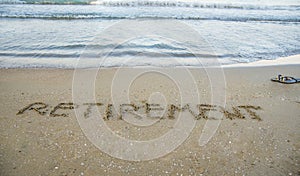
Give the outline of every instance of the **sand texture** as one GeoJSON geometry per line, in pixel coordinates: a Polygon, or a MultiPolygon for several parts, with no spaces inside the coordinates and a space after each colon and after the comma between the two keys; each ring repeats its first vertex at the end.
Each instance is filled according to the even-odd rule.
{"type": "MultiPolygon", "coordinates": [[[[94,95],[95,99],[75,105],[72,96],[74,70],[52,69],[0,69],[0,76],[0,142],[0,175],[139,175],[284,175],[300,175],[300,84],[287,85],[273,82],[269,79],[280,73],[300,78],[300,72],[299,65],[279,66],[240,68],[224,68],[225,88],[213,93],[217,96],[224,96],[225,107],[220,106],[218,102],[211,102],[212,92],[211,81],[214,77],[214,70],[208,70],[210,76],[202,69],[193,68],[189,69],[194,78],[200,102],[185,100],[184,105],[189,104],[190,108],[183,109],[183,118],[195,120],[196,124],[190,135],[180,146],[170,153],[157,159],[145,161],[128,161],[115,158],[97,148],[86,136],[82,130],[74,112],[76,108],[86,108],[85,118],[89,118],[93,111],[97,108],[108,127],[117,134],[127,139],[138,140],[149,140],[159,137],[172,129],[178,117],[178,107],[181,103],[180,94],[187,94],[193,90],[186,85],[187,89],[179,90],[175,83],[166,76],[156,73],[148,73],[136,78],[125,93],[130,99],[128,107],[142,108],[139,112],[142,116],[164,105],[167,109],[157,118],[155,112],[151,112],[150,123],[155,119],[155,123],[149,126],[141,126],[128,123],[111,106],[122,106],[122,95],[112,93],[111,88],[112,83],[123,85],[122,80],[115,79],[115,74],[118,69],[101,69],[95,79],[94,95]],[[215,117],[221,117],[220,124],[215,133],[206,145],[199,146],[199,137],[207,121],[216,121],[215,117]],[[87,103],[97,103],[89,108],[87,103]]],[[[122,76],[131,73],[133,69],[129,68],[122,68],[122,76]]],[[[168,68],[170,72],[180,73],[180,68],[168,68]]],[[[135,70],[147,70],[147,68],[135,68],[135,70]]],[[[212,86],[219,87],[218,81],[212,86]]],[[[139,123],[138,117],[135,123],[139,123]]]]}

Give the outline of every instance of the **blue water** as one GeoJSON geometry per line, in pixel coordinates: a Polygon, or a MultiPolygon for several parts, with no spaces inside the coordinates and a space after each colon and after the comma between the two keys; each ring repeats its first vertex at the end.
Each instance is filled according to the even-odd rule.
{"type": "MultiPolygon", "coordinates": [[[[84,51],[85,47],[90,44],[94,37],[110,26],[125,19],[135,20],[160,19],[168,20],[174,19],[183,22],[199,32],[199,33],[214,50],[222,64],[227,64],[243,62],[251,62],[259,60],[270,60],[285,56],[300,54],[300,2],[296,0],[286,0],[236,1],[232,0],[218,1],[165,1],[99,1],[95,2],[80,0],[67,1],[57,0],[53,1],[33,0],[18,1],[8,0],[0,0],[0,67],[10,68],[21,67],[43,67],[70,68],[75,66],[76,61],[84,51]]],[[[166,43],[158,40],[145,39],[131,41],[117,47],[111,56],[120,59],[108,61],[105,66],[118,66],[123,65],[122,59],[137,57],[137,53],[145,53],[143,58],[137,59],[130,63],[125,63],[130,66],[139,65],[151,65],[151,61],[161,59],[154,55],[148,53],[159,52],[163,55],[170,55],[174,58],[180,58],[182,61],[181,65],[197,66],[197,62],[190,62],[191,54],[187,49],[175,43],[166,43]]],[[[152,63],[157,66],[174,66],[173,61],[152,63]]],[[[110,45],[102,45],[101,42],[92,47],[102,50],[110,45]]],[[[92,63],[88,62],[83,67],[93,67],[92,63]]],[[[91,59],[97,56],[96,52],[91,54],[91,59]]],[[[211,57],[199,53],[199,57],[211,57]]]]}

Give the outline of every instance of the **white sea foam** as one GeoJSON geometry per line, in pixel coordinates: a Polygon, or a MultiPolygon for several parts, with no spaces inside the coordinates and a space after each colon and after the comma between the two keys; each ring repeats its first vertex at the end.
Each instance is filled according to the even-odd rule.
{"type": "MultiPolygon", "coordinates": [[[[199,68],[203,67],[201,63],[206,63],[203,65],[209,65],[209,62],[213,62],[208,59],[204,60],[192,59],[188,60],[183,58],[178,58],[174,60],[174,58],[165,58],[148,61],[143,60],[139,59],[131,59],[117,58],[113,60],[104,61],[97,59],[87,59],[82,62],[81,61],[81,65],[77,65],[78,59],[69,58],[59,59],[43,59],[21,58],[17,58],[13,59],[9,58],[0,58],[0,68],[62,68],[66,69],[81,68],[99,68],[103,67],[107,68],[114,67],[163,67],[188,67],[199,68]]],[[[262,60],[254,62],[246,63],[235,64],[227,62],[220,60],[220,66],[224,68],[249,67],[275,66],[284,65],[300,65],[300,55],[296,55],[294,56],[284,57],[273,60],[262,60]]]]}
{"type": "Polygon", "coordinates": [[[285,8],[289,6],[296,6],[300,5],[300,2],[295,0],[286,0],[288,1],[276,0],[271,1],[269,0],[265,0],[261,1],[257,0],[246,0],[242,1],[238,0],[121,0],[99,0],[90,2],[90,4],[95,5],[112,6],[135,7],[141,6],[162,7],[181,7],[204,8],[217,8],[221,9],[223,8],[228,9],[226,8],[241,9],[280,9],[285,8]]]}
{"type": "Polygon", "coordinates": [[[226,65],[221,66],[225,68],[240,67],[254,67],[271,66],[288,65],[300,65],[300,55],[293,55],[295,56],[283,57],[273,60],[262,60],[254,62],[246,63],[232,64],[226,65]]]}

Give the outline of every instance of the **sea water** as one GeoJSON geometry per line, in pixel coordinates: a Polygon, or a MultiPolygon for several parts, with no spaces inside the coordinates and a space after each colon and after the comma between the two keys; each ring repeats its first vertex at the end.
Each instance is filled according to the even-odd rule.
{"type": "MultiPolygon", "coordinates": [[[[101,0],[97,1],[77,0],[68,1],[58,0],[0,0],[0,68],[31,68],[35,67],[74,68],[82,53],[86,52],[85,48],[92,45],[99,50],[104,49],[110,46],[99,43],[91,42],[98,35],[102,35],[104,30],[123,20],[177,20],[186,24],[198,32],[201,37],[210,45],[221,64],[244,63],[260,60],[271,60],[282,57],[300,54],[300,0],[245,0],[241,1],[233,0],[203,0],[199,1],[191,0],[174,1],[170,0],[143,0],[109,1],[101,0]]],[[[104,66],[106,67],[129,66],[143,66],[147,65],[164,67],[184,65],[189,66],[199,66],[197,62],[192,62],[190,50],[175,42],[166,42],[149,38],[142,38],[117,46],[104,66]],[[155,52],[170,56],[169,60],[149,53],[155,52]],[[181,58],[180,63],[171,61],[175,58],[181,58]],[[129,58],[136,58],[129,62],[122,62],[129,58]],[[145,53],[143,57],[139,57],[141,53],[145,53]],[[165,60],[160,63],[160,59],[165,60]]],[[[78,67],[93,67],[94,63],[85,58],[88,62],[78,67]]],[[[208,58],[212,56],[199,54],[199,58],[208,58]]],[[[96,53],[91,53],[91,61],[97,57],[96,53]]]]}

